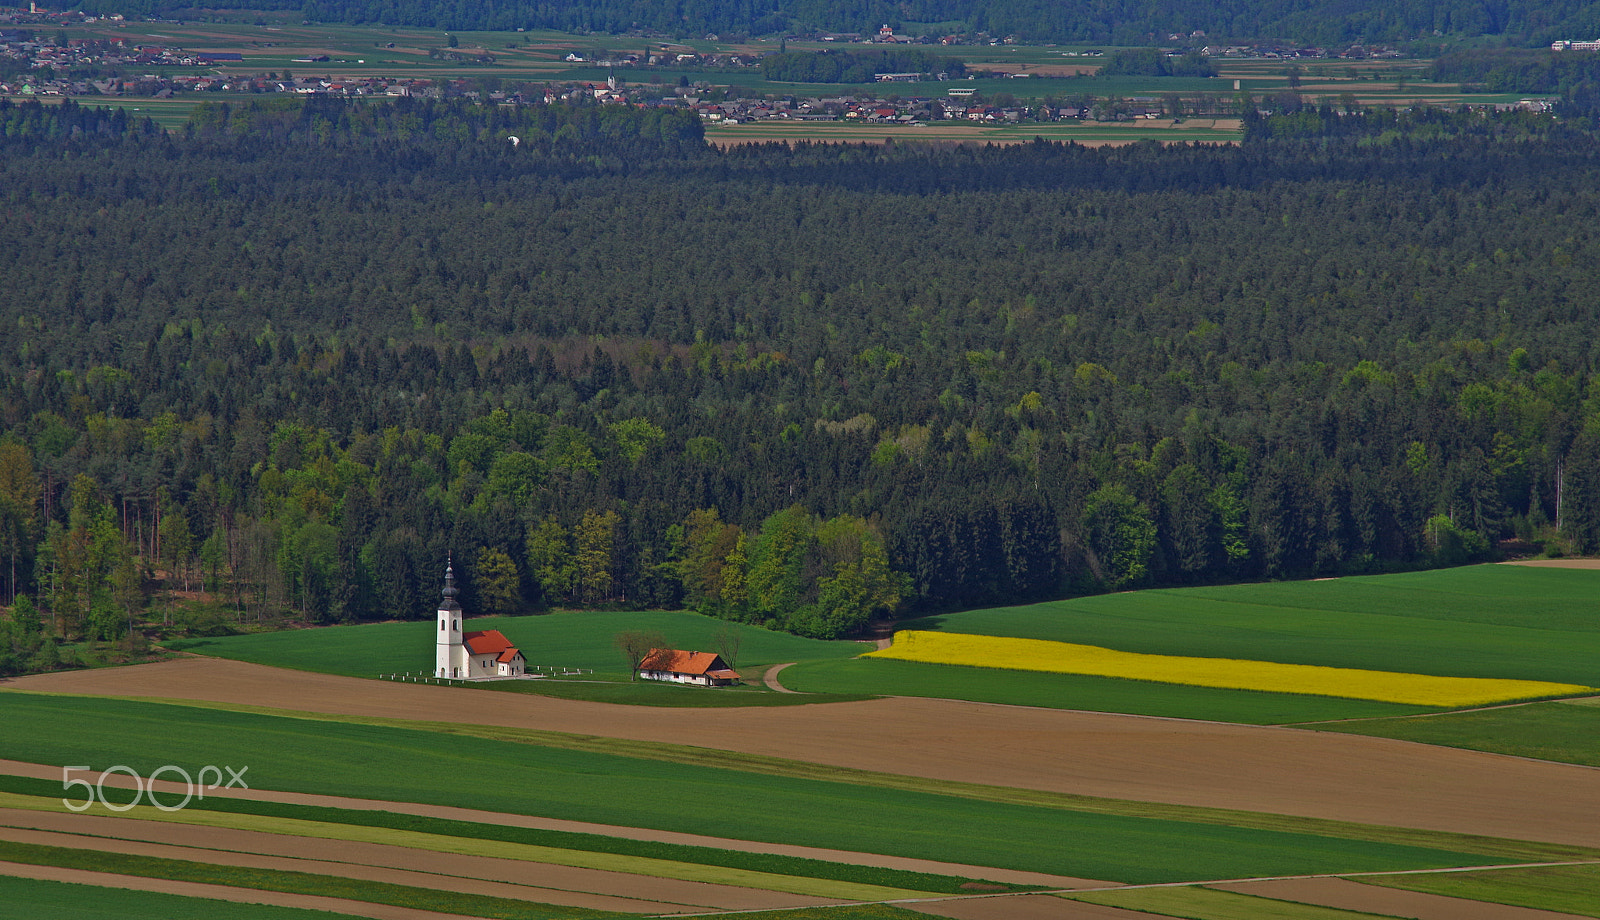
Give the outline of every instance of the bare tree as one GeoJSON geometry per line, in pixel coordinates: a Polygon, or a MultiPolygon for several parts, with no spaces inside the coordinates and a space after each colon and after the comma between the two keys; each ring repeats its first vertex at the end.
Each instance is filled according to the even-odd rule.
{"type": "Polygon", "coordinates": [[[729,667],[736,667],[739,652],[742,640],[742,635],[737,629],[730,625],[722,625],[714,636],[713,641],[719,655],[729,667]]]}
{"type": "Polygon", "coordinates": [[[667,647],[667,642],[661,633],[636,630],[628,630],[617,633],[614,638],[615,647],[628,658],[630,673],[630,680],[637,680],[639,666],[649,655],[652,650],[667,647]]]}

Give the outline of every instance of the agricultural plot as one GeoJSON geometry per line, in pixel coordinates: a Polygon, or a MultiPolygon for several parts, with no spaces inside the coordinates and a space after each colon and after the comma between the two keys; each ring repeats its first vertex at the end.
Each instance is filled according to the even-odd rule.
{"type": "Polygon", "coordinates": [[[952,666],[881,658],[805,661],[782,672],[784,686],[806,693],[852,693],[940,698],[1010,705],[1045,707],[1263,725],[1404,716],[1435,709],[1352,699],[1180,685],[1082,675],[952,666]]]}
{"type": "Polygon", "coordinates": [[[0,920],[213,920],[224,915],[231,920],[339,920],[350,915],[337,915],[326,912],[259,904],[227,902],[153,891],[132,890],[123,887],[71,883],[0,875],[0,920]]]}
{"type": "Polygon", "coordinates": [[[452,737],[446,745],[431,731],[320,722],[138,702],[6,694],[3,701],[8,729],[0,757],[41,764],[92,764],[110,757],[143,773],[180,759],[194,772],[204,763],[249,763],[258,788],[445,805],[460,802],[461,790],[440,786],[437,777],[494,777],[494,783],[470,792],[475,805],[492,811],[671,831],[714,801],[718,832],[732,839],[776,842],[1086,878],[1134,882],[1473,865],[1483,857],[1444,849],[1007,803],[757,774],[705,765],[668,763],[476,738],[452,737]],[[47,730],[61,723],[76,726],[70,734],[47,730]],[[953,824],[964,829],[958,836],[944,830],[953,824]]]}
{"type": "Polygon", "coordinates": [[[1600,682],[1600,571],[1490,565],[1448,570],[1321,581],[1157,590],[1098,596],[1019,607],[987,609],[902,622],[901,628],[1070,642],[1147,654],[1227,658],[1446,676],[1548,681],[1593,686],[1600,682]]]}
{"type": "Polygon", "coordinates": [[[1434,715],[1417,718],[1370,718],[1312,726],[1321,730],[1359,734],[1600,767],[1600,702],[1593,699],[1566,700],[1434,715]]]}
{"type": "Polygon", "coordinates": [[[938,632],[902,631],[896,633],[891,647],[870,653],[865,657],[897,659],[928,663],[1074,674],[1151,681],[1159,683],[1353,698],[1422,706],[1459,707],[1533,698],[1567,696],[1589,692],[1590,688],[1580,685],[1530,681],[1450,677],[1233,659],[1139,654],[1071,643],[938,632]]]}

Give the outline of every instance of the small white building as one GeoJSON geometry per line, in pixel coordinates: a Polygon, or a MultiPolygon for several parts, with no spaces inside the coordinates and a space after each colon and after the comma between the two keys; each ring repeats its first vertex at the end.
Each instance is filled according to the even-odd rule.
{"type": "Polygon", "coordinates": [[[437,614],[435,677],[461,679],[497,679],[522,677],[526,670],[525,657],[499,630],[463,632],[461,607],[456,599],[457,593],[453,577],[453,566],[447,565],[443,595],[437,614]]]}
{"type": "Polygon", "coordinates": [[[691,684],[703,686],[722,686],[740,682],[740,675],[732,669],[715,653],[686,651],[670,649],[653,649],[639,664],[639,677],[646,679],[691,684]]]}

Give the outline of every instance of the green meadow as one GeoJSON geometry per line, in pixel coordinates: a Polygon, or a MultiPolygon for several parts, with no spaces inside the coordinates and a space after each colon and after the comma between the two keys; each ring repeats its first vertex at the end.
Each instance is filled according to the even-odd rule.
{"type": "Polygon", "coordinates": [[[1420,717],[1367,719],[1312,726],[1320,730],[1335,731],[1600,767],[1600,707],[1593,699],[1546,702],[1420,717]]]}
{"type": "MultiPolygon", "coordinates": [[[[671,646],[688,650],[717,651],[719,633],[726,631],[737,637],[739,647],[733,663],[750,681],[759,682],[763,670],[772,664],[808,659],[853,657],[868,649],[859,642],[814,640],[679,611],[594,612],[584,611],[521,617],[475,618],[463,622],[465,631],[498,629],[523,651],[531,672],[537,666],[592,670],[603,676],[626,677],[629,665],[614,643],[616,633],[631,630],[659,633],[671,646]]],[[[274,666],[361,677],[375,677],[392,673],[431,674],[434,663],[434,624],[431,620],[328,627],[184,641],[170,647],[202,654],[274,666]]]]}
{"type": "Polygon", "coordinates": [[[1600,686],[1600,571],[1485,565],[1425,572],[1312,581],[1151,590],[1087,597],[1025,606],[984,609],[902,622],[899,628],[1055,640],[1154,654],[1218,657],[1454,676],[1538,680],[1600,686]]]}
{"type": "Polygon", "coordinates": [[[0,713],[6,726],[0,757],[38,764],[129,765],[143,774],[169,762],[196,771],[205,763],[247,767],[251,787],[393,801],[454,805],[623,826],[681,830],[688,826],[736,839],[787,843],[1129,882],[1166,882],[1254,876],[1377,871],[1483,864],[1483,856],[1430,847],[1020,804],[750,772],[717,766],[714,757],[700,763],[677,763],[393,727],[307,720],[144,702],[0,692],[0,713]],[[478,782],[463,791],[454,780],[465,777],[478,782]]]}

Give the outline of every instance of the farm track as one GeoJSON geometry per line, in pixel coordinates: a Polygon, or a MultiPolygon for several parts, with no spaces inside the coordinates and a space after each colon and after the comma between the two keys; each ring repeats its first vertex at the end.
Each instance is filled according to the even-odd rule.
{"type": "Polygon", "coordinates": [[[690,739],[698,746],[879,772],[1120,799],[1233,809],[1594,847],[1600,845],[1600,770],[1377,738],[1279,728],[905,698],[770,709],[657,709],[500,694],[489,708],[459,688],[401,684],[293,671],[212,659],[194,658],[116,669],[55,673],[11,680],[0,685],[43,692],[188,699],[324,713],[416,720],[458,720],[470,705],[476,723],[674,744],[690,739]]]}

